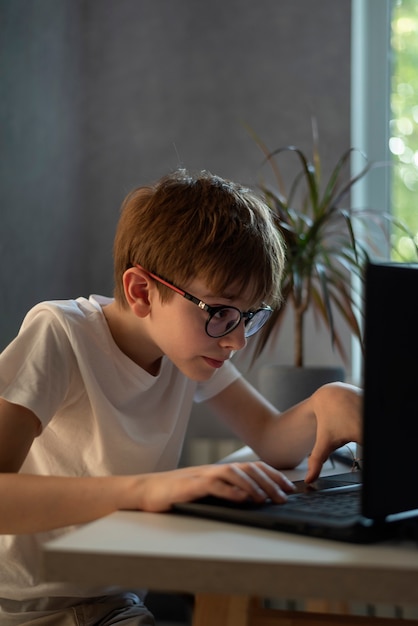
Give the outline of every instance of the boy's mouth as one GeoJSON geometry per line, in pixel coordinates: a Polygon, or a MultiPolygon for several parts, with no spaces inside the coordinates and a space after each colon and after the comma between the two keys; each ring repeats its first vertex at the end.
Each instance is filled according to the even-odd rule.
{"type": "Polygon", "coordinates": [[[212,367],[217,369],[221,367],[224,363],[224,360],[218,360],[207,357],[203,357],[206,362],[212,367]]]}

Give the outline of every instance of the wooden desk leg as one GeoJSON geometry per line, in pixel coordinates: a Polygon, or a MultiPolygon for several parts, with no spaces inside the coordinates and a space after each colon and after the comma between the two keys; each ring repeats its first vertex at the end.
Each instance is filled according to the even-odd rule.
{"type": "MultiPolygon", "coordinates": [[[[263,608],[258,598],[247,596],[231,596],[220,594],[197,594],[195,598],[195,606],[193,620],[193,626],[381,626],[384,622],[385,626],[418,626],[418,620],[402,620],[394,618],[385,618],[381,620],[378,618],[353,615],[343,615],[327,613],[296,611],[287,611],[263,608]]],[[[320,608],[319,604],[313,608],[320,608]]]]}
{"type": "Polygon", "coordinates": [[[217,594],[196,594],[193,615],[193,626],[249,626],[250,614],[254,604],[257,600],[249,596],[217,594]]]}
{"type": "Polygon", "coordinates": [[[305,611],[312,613],[336,613],[340,615],[346,615],[350,613],[348,603],[335,601],[331,601],[316,599],[310,599],[305,601],[305,611]]]}

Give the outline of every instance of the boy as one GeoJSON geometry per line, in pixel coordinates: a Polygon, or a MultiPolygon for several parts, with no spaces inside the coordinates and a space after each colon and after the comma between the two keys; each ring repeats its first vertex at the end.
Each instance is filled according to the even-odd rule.
{"type": "Polygon", "coordinates": [[[40,543],[74,525],[88,522],[119,509],[167,511],[173,503],[211,494],[238,501],[248,498],[283,502],[294,487],[277,468],[292,467],[311,452],[307,481],[314,480],[330,451],[346,442],[360,440],[360,391],[345,384],[325,385],[308,400],[281,414],[262,398],[240,375],[229,360],[266,321],[278,301],[284,251],[267,207],[249,189],[203,172],[193,176],[181,169],[152,186],[135,189],[124,202],[114,244],[115,299],[94,296],[73,300],[41,303],[28,312],[18,336],[0,356],[0,528],[1,534],[0,625],[63,625],[152,624],[152,617],[141,603],[141,592],[111,588],[89,589],[42,581],[40,565],[40,543]],[[218,414],[265,461],[176,469],[193,400],[207,401],[218,414]]]}

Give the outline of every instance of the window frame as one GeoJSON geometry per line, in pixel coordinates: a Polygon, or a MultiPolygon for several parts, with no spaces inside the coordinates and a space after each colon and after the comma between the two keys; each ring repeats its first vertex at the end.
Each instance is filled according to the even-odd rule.
{"type": "MultiPolygon", "coordinates": [[[[363,151],[371,162],[390,162],[389,141],[391,62],[390,38],[391,0],[352,0],[351,70],[351,145],[363,151]]],[[[391,196],[390,191],[390,167],[380,167],[373,171],[354,186],[352,192],[353,206],[368,206],[390,213],[391,196]]],[[[361,158],[354,153],[352,165],[354,173],[361,164],[361,158]]]]}
{"type": "MultiPolygon", "coordinates": [[[[391,29],[391,0],[352,0],[351,39],[351,145],[364,153],[370,161],[390,163],[389,138],[391,67],[390,33],[391,29]]],[[[390,166],[376,168],[354,185],[351,192],[352,207],[361,208],[369,207],[387,213],[391,212],[391,185],[390,166]]],[[[362,378],[361,370],[362,358],[359,341],[352,339],[352,381],[359,385],[362,378]]],[[[351,164],[353,174],[359,171],[364,161],[359,153],[354,152],[351,164]]],[[[389,246],[381,252],[389,259],[390,253],[389,246]]]]}

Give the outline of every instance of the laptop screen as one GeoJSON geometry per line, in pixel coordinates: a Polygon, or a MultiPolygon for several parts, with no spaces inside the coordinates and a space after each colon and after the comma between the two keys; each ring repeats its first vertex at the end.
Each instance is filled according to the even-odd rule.
{"type": "Polygon", "coordinates": [[[418,264],[383,263],[379,264],[369,264],[366,270],[365,295],[365,316],[364,411],[363,514],[376,520],[391,514],[418,508],[418,264]]]}

